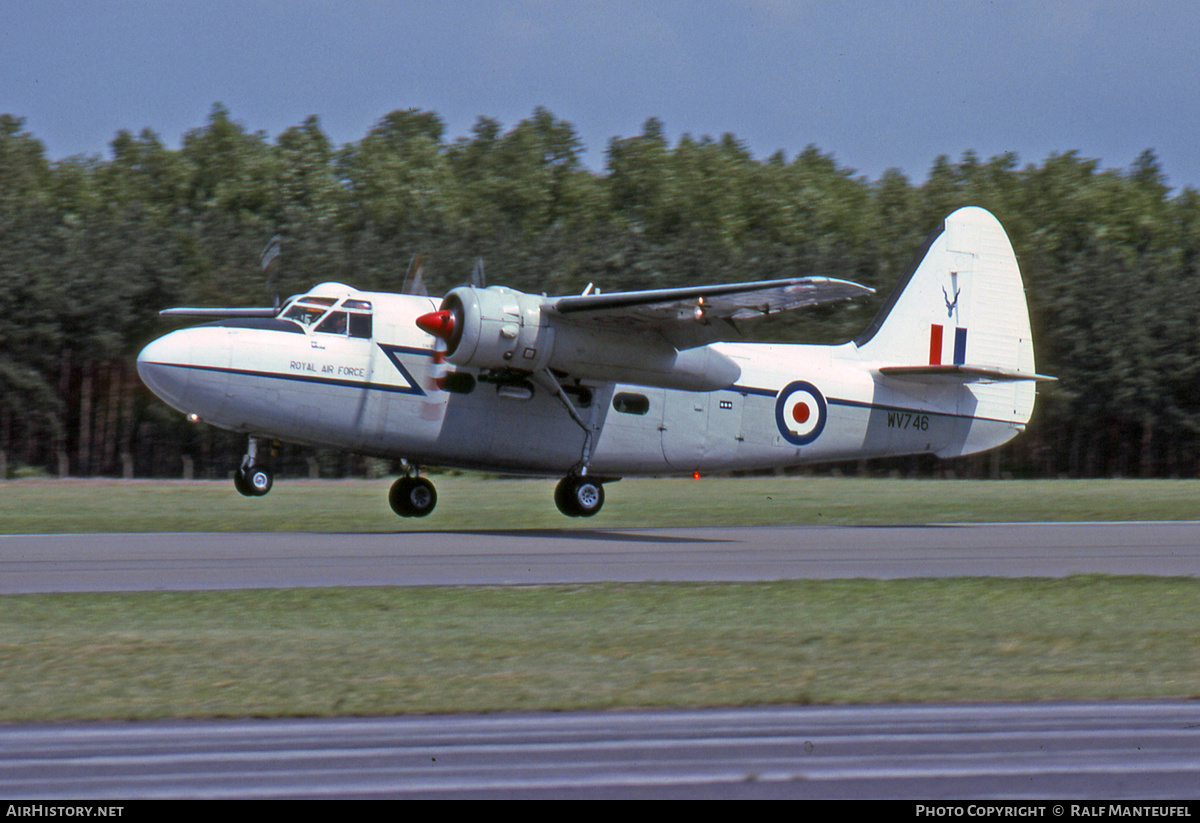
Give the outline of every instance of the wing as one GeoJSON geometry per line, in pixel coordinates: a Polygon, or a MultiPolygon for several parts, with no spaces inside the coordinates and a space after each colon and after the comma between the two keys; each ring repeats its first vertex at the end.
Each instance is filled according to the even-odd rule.
{"type": "Polygon", "coordinates": [[[557,297],[549,299],[542,306],[544,311],[556,313],[574,322],[657,329],[680,349],[712,341],[735,330],[729,321],[757,317],[783,311],[854,298],[873,293],[873,289],[847,281],[822,277],[804,277],[731,284],[557,297]]]}
{"type": "Polygon", "coordinates": [[[197,308],[182,307],[162,310],[158,313],[162,316],[177,316],[219,318],[272,318],[278,314],[279,307],[241,308],[197,308]]]}

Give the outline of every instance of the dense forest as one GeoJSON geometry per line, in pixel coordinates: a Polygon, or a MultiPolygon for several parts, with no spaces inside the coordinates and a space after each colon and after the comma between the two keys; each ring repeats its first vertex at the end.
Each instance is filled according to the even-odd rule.
{"type": "MultiPolygon", "coordinates": [[[[284,244],[276,289],[285,296],[329,279],[368,289],[398,289],[413,253],[423,252],[431,293],[463,283],[476,257],[484,257],[488,281],[535,292],[576,293],[590,281],[607,290],[812,274],[848,278],[880,290],[875,299],[745,324],[748,338],[834,343],[849,339],[865,325],[926,235],[955,207],[978,204],[994,212],[1012,236],[1029,296],[1040,371],[1061,379],[1042,394],[1030,430],[992,458],[864,464],[850,470],[954,471],[961,475],[1193,476],[1200,472],[1200,373],[1200,195],[1191,188],[1173,194],[1151,149],[1119,171],[1069,151],[1023,167],[1014,155],[938,157],[920,185],[895,170],[869,181],[816,147],[756,160],[735,136],[666,139],[661,122],[650,118],[639,135],[610,140],[601,171],[583,166],[580,141],[569,123],[540,108],[511,128],[481,116],[467,137],[448,140],[436,113],[403,109],[384,116],[360,142],[334,147],[314,116],[273,139],[245,129],[218,103],[204,125],[186,133],[179,149],[169,149],[153,131],[117,133],[108,156],[51,161],[18,116],[0,119],[0,475],[227,477],[242,452],[241,438],[186,422],[140,386],[133,361],[143,344],[172,327],[156,313],[171,305],[261,305],[270,300],[257,263],[262,246],[277,233],[284,244]]],[[[283,470],[338,474],[363,470],[367,461],[288,448],[283,470]]]]}

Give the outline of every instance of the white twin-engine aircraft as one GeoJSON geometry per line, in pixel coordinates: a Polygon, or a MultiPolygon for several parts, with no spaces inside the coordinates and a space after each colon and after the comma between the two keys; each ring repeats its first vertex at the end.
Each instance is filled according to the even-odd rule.
{"type": "Polygon", "coordinates": [[[435,508],[437,492],[418,467],[429,465],[562,477],[553,496],[566,516],[594,516],[604,503],[604,484],[625,476],[763,469],[817,462],[926,453],[949,458],[997,447],[1025,429],[1034,405],[1037,375],[1026,303],[1017,261],[1004,229],[988,211],[970,206],[953,212],[934,233],[872,322],[855,340],[836,346],[714,342],[736,332],[730,321],[869,294],[871,289],[841,280],[811,277],[687,288],[545,297],[500,287],[462,286],[439,302],[420,294],[365,292],[328,282],[273,309],[171,309],[163,314],[217,317],[211,322],[170,333],[148,344],[138,357],[138,372],[151,391],[190,418],[250,436],[234,485],[246,496],[264,495],[274,482],[260,442],[275,439],[404,460],[409,471],[392,485],[388,501],[401,516],[426,516],[435,508]]]}

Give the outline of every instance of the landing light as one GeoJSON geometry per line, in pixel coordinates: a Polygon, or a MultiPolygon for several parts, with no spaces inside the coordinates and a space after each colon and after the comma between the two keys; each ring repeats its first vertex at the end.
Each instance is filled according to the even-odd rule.
{"type": "Polygon", "coordinates": [[[199,415],[195,413],[191,413],[186,416],[187,420],[192,423],[196,423],[200,421],[199,415]]]}

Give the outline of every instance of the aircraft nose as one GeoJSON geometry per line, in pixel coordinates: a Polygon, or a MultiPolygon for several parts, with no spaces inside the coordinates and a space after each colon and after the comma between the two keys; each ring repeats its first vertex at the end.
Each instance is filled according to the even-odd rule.
{"type": "Polygon", "coordinates": [[[137,359],[137,368],[140,378],[151,391],[170,405],[182,411],[184,398],[188,387],[190,370],[187,366],[191,360],[191,341],[185,330],[180,330],[156,339],[143,348],[137,359]]]}

